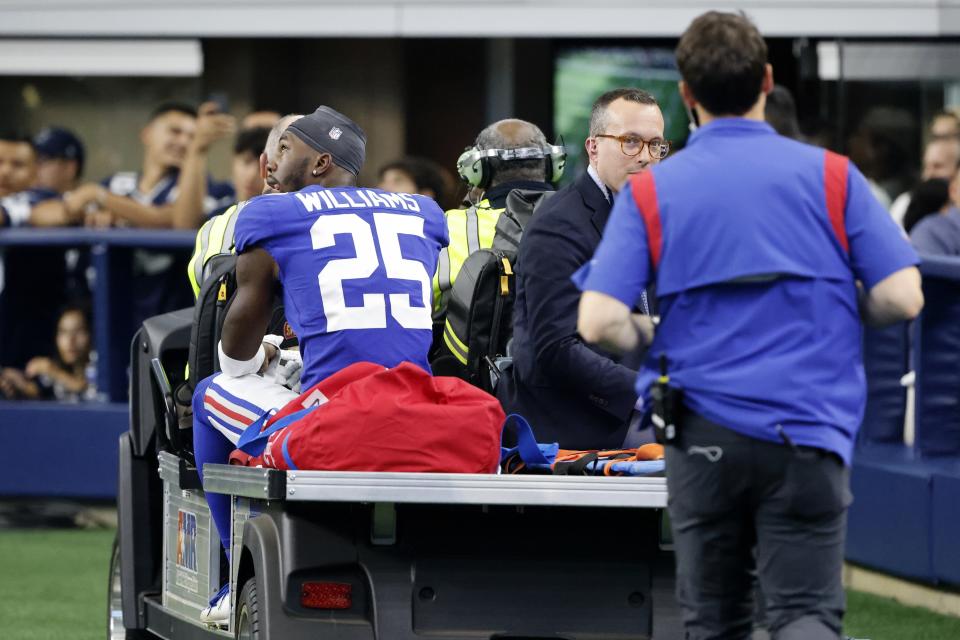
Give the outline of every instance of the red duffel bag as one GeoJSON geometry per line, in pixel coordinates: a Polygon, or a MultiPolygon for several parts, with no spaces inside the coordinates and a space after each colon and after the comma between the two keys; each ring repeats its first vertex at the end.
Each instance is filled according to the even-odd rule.
{"type": "Polygon", "coordinates": [[[499,465],[501,432],[505,416],[496,398],[458,378],[431,376],[416,365],[405,363],[390,369],[363,361],[347,367],[312,387],[272,416],[266,416],[249,427],[237,445],[240,450],[231,457],[231,462],[282,469],[360,471],[495,473],[499,465]]]}

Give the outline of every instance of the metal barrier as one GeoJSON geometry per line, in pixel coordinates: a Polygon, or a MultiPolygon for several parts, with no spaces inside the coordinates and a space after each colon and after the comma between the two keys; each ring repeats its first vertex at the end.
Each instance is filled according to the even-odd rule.
{"type": "Polygon", "coordinates": [[[105,393],[112,402],[126,401],[127,371],[129,363],[129,345],[135,331],[128,302],[132,294],[132,262],[134,249],[153,249],[188,250],[194,246],[196,231],[125,229],[121,228],[102,230],[70,228],[54,229],[20,229],[0,230],[0,247],[55,247],[72,248],[89,247],[95,276],[95,285],[92,292],[93,339],[98,356],[97,388],[105,393]]]}

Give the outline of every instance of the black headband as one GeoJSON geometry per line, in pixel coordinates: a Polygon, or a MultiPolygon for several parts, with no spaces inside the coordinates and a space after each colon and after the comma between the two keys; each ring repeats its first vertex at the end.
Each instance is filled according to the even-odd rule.
{"type": "Polygon", "coordinates": [[[304,116],[289,125],[287,129],[317,151],[328,153],[333,157],[335,163],[355,175],[359,174],[365,159],[365,147],[366,137],[364,132],[356,123],[337,111],[327,106],[320,106],[314,113],[304,116]]]}

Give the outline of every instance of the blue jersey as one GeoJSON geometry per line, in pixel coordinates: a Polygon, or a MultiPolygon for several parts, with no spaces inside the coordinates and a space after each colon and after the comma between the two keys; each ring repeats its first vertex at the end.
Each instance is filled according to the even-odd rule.
{"type": "Polygon", "coordinates": [[[644,396],[657,375],[659,355],[667,356],[671,381],[683,388],[685,403],[702,417],[751,437],[780,442],[780,428],[796,443],[832,451],[849,463],[866,400],[856,279],[869,289],[892,273],[919,262],[903,233],[871,193],[867,181],[851,163],[846,178],[842,226],[848,246],[842,244],[829,214],[825,151],[778,136],[767,123],[727,117],[713,121],[693,134],[684,150],[651,169],[654,200],[644,206],[657,210],[662,230],[648,234],[630,184],[619,193],[593,260],[575,276],[583,289],[602,292],[634,307],[648,283],[656,282],[661,320],[647,361],[638,378],[637,391],[644,396]],[[650,268],[659,255],[659,267],[650,268]]]}
{"type": "Polygon", "coordinates": [[[356,187],[328,189],[312,185],[296,193],[259,196],[242,205],[236,222],[235,244],[238,255],[257,246],[267,251],[279,265],[287,320],[299,338],[304,365],[301,385],[305,389],[352,363],[367,361],[391,367],[407,360],[429,371],[428,352],[432,338],[432,277],[436,269],[440,249],[449,242],[443,212],[431,198],[356,187]]]}
{"type": "Polygon", "coordinates": [[[60,195],[50,189],[31,188],[24,191],[11,194],[0,198],[0,227],[7,226],[21,226],[29,224],[32,208],[40,202],[51,199],[59,199],[60,195]]]}

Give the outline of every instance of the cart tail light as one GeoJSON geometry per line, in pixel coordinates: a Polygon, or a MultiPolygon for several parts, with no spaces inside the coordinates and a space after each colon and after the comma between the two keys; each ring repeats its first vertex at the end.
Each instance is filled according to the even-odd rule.
{"type": "Polygon", "coordinates": [[[314,609],[341,610],[352,608],[352,585],[347,583],[327,582],[303,582],[301,589],[300,602],[303,607],[314,609]]]}

